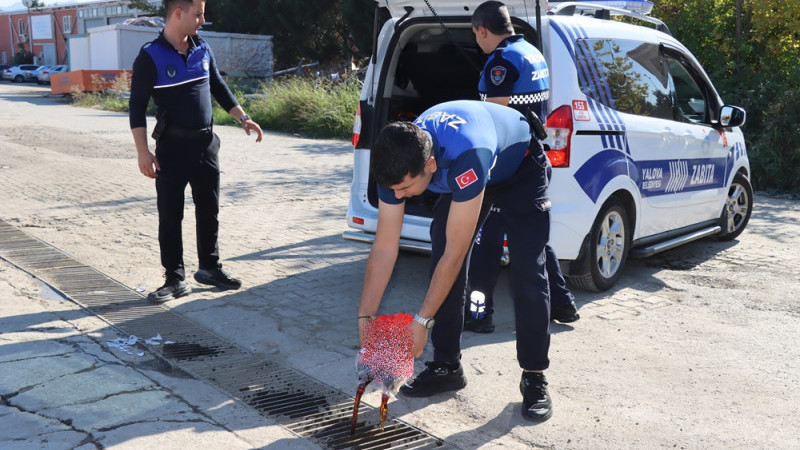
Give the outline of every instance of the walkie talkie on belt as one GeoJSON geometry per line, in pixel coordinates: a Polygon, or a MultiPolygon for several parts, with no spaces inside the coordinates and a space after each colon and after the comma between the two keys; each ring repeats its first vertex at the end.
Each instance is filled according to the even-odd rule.
{"type": "Polygon", "coordinates": [[[531,130],[536,138],[540,140],[545,140],[547,137],[547,133],[545,129],[544,125],[538,115],[529,108],[526,111],[526,119],[529,123],[531,130]]]}
{"type": "Polygon", "coordinates": [[[547,133],[543,124],[538,115],[529,108],[527,107],[525,117],[529,124],[532,135],[529,147],[529,150],[532,158],[542,169],[547,170],[547,166],[548,162],[546,154],[544,152],[544,146],[542,143],[547,137],[547,133]]]}
{"type": "Polygon", "coordinates": [[[166,122],[165,117],[166,111],[162,109],[156,115],[156,123],[153,131],[151,137],[157,142],[162,137],[166,127],[166,122]]]}

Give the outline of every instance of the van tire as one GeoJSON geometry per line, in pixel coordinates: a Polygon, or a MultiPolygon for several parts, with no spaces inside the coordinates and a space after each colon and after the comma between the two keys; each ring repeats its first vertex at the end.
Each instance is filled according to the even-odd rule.
{"type": "Polygon", "coordinates": [[[606,201],[594,222],[590,233],[589,250],[589,273],[569,277],[570,282],[577,287],[589,291],[598,292],[608,290],[618,281],[628,256],[631,240],[632,231],[626,208],[618,197],[612,196],[606,201]]]}
{"type": "Polygon", "coordinates": [[[719,223],[722,229],[715,237],[719,240],[725,241],[734,239],[742,233],[749,221],[753,207],[753,191],[752,186],[748,178],[742,173],[737,173],[734,178],[729,188],[720,218],[719,223]]]}

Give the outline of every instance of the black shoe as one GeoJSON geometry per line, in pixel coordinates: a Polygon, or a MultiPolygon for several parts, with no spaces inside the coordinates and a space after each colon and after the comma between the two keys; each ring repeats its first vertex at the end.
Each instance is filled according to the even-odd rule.
{"type": "Polygon", "coordinates": [[[528,420],[538,422],[543,422],[549,419],[552,415],[552,402],[547,390],[547,382],[543,373],[531,372],[523,372],[520,384],[520,391],[523,396],[522,413],[523,417],[528,420]]]}
{"type": "Polygon", "coordinates": [[[491,333],[495,330],[495,326],[492,322],[492,314],[485,314],[483,318],[479,319],[474,319],[470,316],[465,322],[464,326],[464,330],[471,331],[478,333],[482,333],[486,334],[491,333]]]}
{"type": "Polygon", "coordinates": [[[173,280],[167,280],[164,285],[159,288],[155,291],[150,293],[147,297],[147,301],[154,303],[163,303],[166,301],[182,297],[191,293],[191,288],[183,281],[175,279],[173,280]]]}
{"type": "Polygon", "coordinates": [[[215,286],[221,290],[236,290],[240,288],[242,284],[240,280],[231,277],[220,268],[211,270],[201,269],[194,273],[194,278],[198,283],[215,286]]]}
{"type": "Polygon", "coordinates": [[[574,301],[570,301],[570,303],[562,305],[551,305],[550,321],[557,321],[563,323],[571,323],[581,319],[574,301]]]}
{"type": "Polygon", "coordinates": [[[460,363],[439,363],[432,361],[425,362],[426,369],[419,374],[411,384],[403,385],[398,392],[410,397],[428,397],[437,393],[463,389],[466,385],[466,380],[460,363]]]}

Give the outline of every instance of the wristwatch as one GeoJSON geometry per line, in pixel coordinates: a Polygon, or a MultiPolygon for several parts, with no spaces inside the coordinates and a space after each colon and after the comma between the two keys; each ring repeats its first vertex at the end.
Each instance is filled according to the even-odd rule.
{"type": "Polygon", "coordinates": [[[240,123],[242,123],[242,124],[246,121],[250,119],[250,116],[246,114],[239,118],[240,123]]]}
{"type": "Polygon", "coordinates": [[[433,317],[427,318],[423,317],[419,314],[415,314],[414,319],[417,323],[421,324],[425,329],[430,330],[434,325],[435,321],[433,317]]]}

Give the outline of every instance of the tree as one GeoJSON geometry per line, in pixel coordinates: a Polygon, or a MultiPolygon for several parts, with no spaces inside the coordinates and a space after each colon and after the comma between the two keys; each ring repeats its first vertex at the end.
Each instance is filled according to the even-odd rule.
{"type": "Polygon", "coordinates": [[[24,43],[18,43],[19,51],[14,54],[14,65],[27,64],[33,64],[33,54],[27,50],[24,43]]]}
{"type": "Polygon", "coordinates": [[[307,61],[318,60],[324,64],[339,65],[352,56],[367,56],[371,50],[371,36],[373,20],[374,4],[371,0],[220,0],[207,3],[208,18],[213,15],[214,29],[218,31],[272,35],[276,68],[290,67],[297,64],[302,57],[307,61]]]}
{"type": "Polygon", "coordinates": [[[130,0],[129,7],[132,7],[147,14],[164,17],[165,15],[165,9],[162,3],[158,5],[152,3],[147,0],[130,0]]]}
{"type": "MultiPolygon", "coordinates": [[[[294,66],[302,59],[308,62],[316,60],[324,64],[339,66],[352,58],[365,58],[371,51],[375,4],[373,0],[209,0],[206,4],[206,20],[214,24],[209,28],[215,31],[269,35],[273,36],[273,48],[276,69],[294,66]]],[[[158,7],[146,0],[131,0],[130,6],[149,14],[165,16],[163,5],[158,7]]],[[[383,14],[382,21],[387,17],[383,14]]]]}

